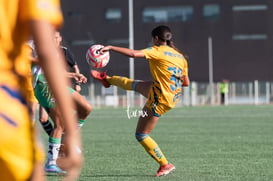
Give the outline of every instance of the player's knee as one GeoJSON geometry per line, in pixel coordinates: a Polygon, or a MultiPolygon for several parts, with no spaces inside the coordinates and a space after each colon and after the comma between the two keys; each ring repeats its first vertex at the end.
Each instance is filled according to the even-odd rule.
{"type": "Polygon", "coordinates": [[[149,91],[151,87],[153,84],[153,82],[151,81],[138,81],[136,85],[135,86],[134,90],[139,93],[143,95],[143,96],[147,98],[148,96],[149,91]]]}
{"type": "Polygon", "coordinates": [[[149,136],[148,134],[139,133],[135,133],[135,135],[136,139],[140,142],[149,136]]]}
{"type": "Polygon", "coordinates": [[[92,109],[91,103],[90,105],[88,102],[87,106],[86,111],[87,116],[91,113],[92,109]]]}
{"type": "Polygon", "coordinates": [[[86,104],[85,111],[85,117],[86,117],[91,113],[92,109],[92,108],[91,104],[87,103],[89,104],[86,104]]]}
{"type": "Polygon", "coordinates": [[[86,104],[84,107],[85,108],[81,110],[79,114],[80,114],[79,117],[81,119],[86,119],[89,114],[91,113],[92,109],[92,108],[91,104],[87,103],[86,104]]]}

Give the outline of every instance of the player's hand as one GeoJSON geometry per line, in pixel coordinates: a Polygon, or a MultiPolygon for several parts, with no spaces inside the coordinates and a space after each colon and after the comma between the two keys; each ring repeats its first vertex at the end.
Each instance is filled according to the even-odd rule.
{"type": "Polygon", "coordinates": [[[106,46],[100,49],[100,54],[104,54],[109,51],[110,51],[112,46],[106,46]]]}
{"type": "Polygon", "coordinates": [[[84,75],[79,73],[75,73],[74,75],[74,79],[75,79],[77,83],[85,83],[83,84],[87,83],[87,79],[84,75]]]}

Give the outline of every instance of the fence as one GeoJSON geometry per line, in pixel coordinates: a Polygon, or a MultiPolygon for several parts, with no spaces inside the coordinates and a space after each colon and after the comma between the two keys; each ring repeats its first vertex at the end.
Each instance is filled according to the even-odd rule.
{"type": "MultiPolygon", "coordinates": [[[[238,104],[271,104],[273,101],[273,82],[256,81],[257,80],[252,82],[230,82],[228,85],[228,92],[225,96],[225,105],[238,104]]],[[[132,107],[142,107],[146,100],[141,94],[135,93],[132,101],[129,91],[125,91],[114,86],[112,86],[109,88],[105,88],[99,84],[92,83],[91,85],[84,87],[84,94],[93,107],[126,107],[129,105],[132,107]]],[[[209,105],[221,105],[220,83],[214,83],[212,87],[210,87],[209,83],[191,82],[191,86],[183,88],[182,96],[178,102],[176,106],[186,106],[209,105]]]]}

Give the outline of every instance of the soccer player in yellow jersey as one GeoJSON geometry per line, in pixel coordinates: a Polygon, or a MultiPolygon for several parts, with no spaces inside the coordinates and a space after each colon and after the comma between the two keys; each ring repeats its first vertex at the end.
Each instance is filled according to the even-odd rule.
{"type": "Polygon", "coordinates": [[[62,15],[60,9],[60,5],[58,0],[1,0],[0,4],[0,98],[0,176],[1,180],[6,180],[10,181],[15,180],[45,180],[43,170],[43,161],[44,154],[42,149],[38,146],[30,118],[27,103],[27,92],[26,83],[29,72],[28,53],[24,47],[25,43],[31,34],[36,44],[37,50],[41,64],[52,91],[55,96],[66,131],[66,142],[68,151],[67,156],[67,164],[68,175],[64,178],[67,180],[75,180],[79,174],[82,161],[82,156],[75,149],[75,145],[81,146],[80,135],[75,129],[77,121],[73,111],[73,102],[66,88],[70,82],[65,77],[64,73],[62,73],[65,68],[64,63],[64,59],[59,51],[56,47],[53,38],[55,28],[61,25],[62,21],[62,15]]]}
{"type": "Polygon", "coordinates": [[[155,176],[163,176],[167,175],[175,170],[175,166],[168,162],[157,144],[149,135],[155,126],[161,115],[173,108],[181,95],[182,87],[185,86],[189,86],[188,69],[187,62],[184,56],[174,45],[171,40],[172,34],[169,27],[161,25],[152,30],[152,40],[153,46],[149,48],[141,50],[133,50],[131,49],[113,46],[106,46],[100,50],[101,54],[111,50],[130,57],[141,58],[146,58],[149,62],[150,70],[154,81],[137,81],[129,79],[125,77],[113,76],[107,76],[105,72],[100,73],[95,70],[91,71],[91,75],[102,83],[106,87],[113,85],[117,86],[126,90],[133,90],[138,92],[145,96],[148,99],[142,110],[149,114],[144,116],[140,116],[138,122],[136,130],[136,138],[150,155],[158,162],[160,166],[155,176]]]}

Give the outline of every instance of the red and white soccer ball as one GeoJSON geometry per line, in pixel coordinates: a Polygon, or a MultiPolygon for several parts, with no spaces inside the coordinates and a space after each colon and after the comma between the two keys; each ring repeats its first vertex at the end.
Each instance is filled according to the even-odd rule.
{"type": "Polygon", "coordinates": [[[95,44],[97,45],[93,45],[87,50],[86,55],[86,59],[88,64],[95,68],[102,68],[106,66],[108,64],[110,57],[109,51],[103,54],[100,54],[100,49],[104,47],[103,45],[95,44]]]}

